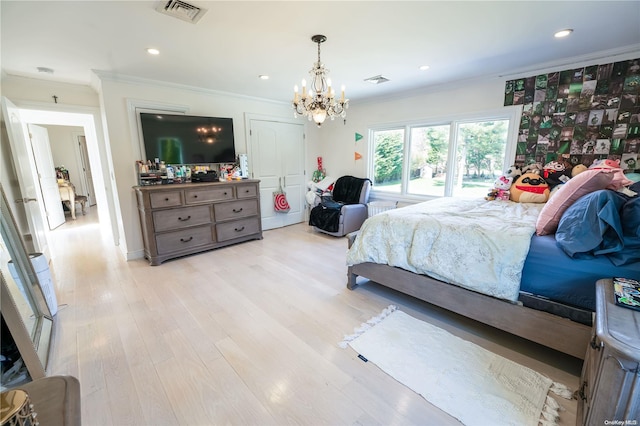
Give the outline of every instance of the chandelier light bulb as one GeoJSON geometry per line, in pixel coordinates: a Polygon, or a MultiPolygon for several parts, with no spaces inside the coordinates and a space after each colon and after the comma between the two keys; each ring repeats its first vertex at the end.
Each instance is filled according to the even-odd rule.
{"type": "Polygon", "coordinates": [[[327,111],[319,107],[314,110],[312,114],[313,116],[313,121],[318,124],[319,127],[325,120],[327,116],[327,111]]]}

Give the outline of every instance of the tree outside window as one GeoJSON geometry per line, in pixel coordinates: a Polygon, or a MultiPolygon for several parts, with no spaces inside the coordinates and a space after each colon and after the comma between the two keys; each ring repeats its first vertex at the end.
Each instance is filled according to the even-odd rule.
{"type": "Polygon", "coordinates": [[[436,125],[409,125],[396,128],[372,131],[374,155],[373,173],[374,191],[413,196],[442,196],[447,195],[484,197],[493,186],[494,180],[502,174],[509,123],[507,119],[454,123],[436,125]],[[455,152],[453,164],[449,164],[451,152],[455,152]]]}
{"type": "Polygon", "coordinates": [[[374,132],[374,140],[375,150],[374,161],[374,175],[373,182],[380,191],[401,193],[401,187],[403,165],[404,129],[394,129],[374,132]]]}

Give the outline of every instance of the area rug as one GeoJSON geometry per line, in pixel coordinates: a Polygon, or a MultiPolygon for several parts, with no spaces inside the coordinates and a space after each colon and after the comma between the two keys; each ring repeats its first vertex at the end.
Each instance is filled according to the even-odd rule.
{"type": "Polygon", "coordinates": [[[535,371],[495,354],[473,343],[464,340],[444,330],[412,317],[390,305],[382,313],[363,324],[351,335],[347,335],[339,345],[344,348],[351,346],[364,360],[372,362],[385,372],[467,426],[480,425],[552,425],[558,422],[560,405],[547,393],[551,391],[569,400],[573,393],[564,385],[557,383],[535,371]]]}

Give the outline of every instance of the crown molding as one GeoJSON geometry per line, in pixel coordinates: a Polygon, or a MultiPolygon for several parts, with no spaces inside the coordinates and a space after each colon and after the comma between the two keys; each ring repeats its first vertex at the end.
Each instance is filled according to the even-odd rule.
{"type": "Polygon", "coordinates": [[[288,105],[288,102],[276,101],[271,99],[255,97],[246,95],[194,86],[187,85],[138,77],[107,71],[91,69],[91,71],[102,81],[107,81],[131,84],[135,85],[144,86],[162,87],[179,90],[196,92],[200,94],[204,94],[232,97],[240,99],[270,103],[280,105],[288,105]]]}
{"type": "Polygon", "coordinates": [[[606,58],[607,62],[612,61],[614,62],[624,60],[640,58],[640,43],[622,47],[569,58],[563,60],[559,60],[537,65],[535,68],[531,67],[524,68],[512,71],[508,73],[498,75],[499,78],[515,78],[536,75],[556,71],[560,68],[567,67],[579,67],[593,65],[601,65],[592,63],[595,61],[599,61],[606,58]]]}

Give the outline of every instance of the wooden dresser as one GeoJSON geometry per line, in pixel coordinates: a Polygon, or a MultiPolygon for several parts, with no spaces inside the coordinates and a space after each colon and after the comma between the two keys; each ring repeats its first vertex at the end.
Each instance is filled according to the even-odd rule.
{"type": "Polygon", "coordinates": [[[637,425],[640,421],[640,311],[618,306],[614,302],[612,279],[598,280],[596,287],[596,314],[593,339],[587,350],[581,378],[581,388],[578,392],[578,400],[577,425],[637,425]]]}
{"type": "Polygon", "coordinates": [[[134,187],[136,194],[142,230],[145,254],[151,265],[158,265],[166,260],[250,240],[262,238],[258,179],[237,181],[140,186],[134,187]]]}

